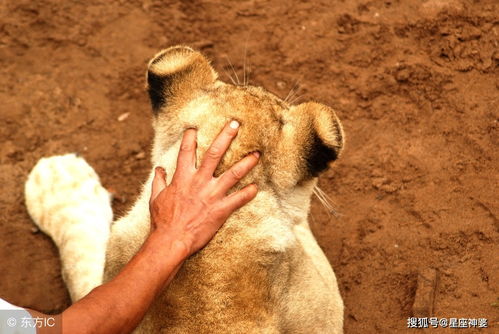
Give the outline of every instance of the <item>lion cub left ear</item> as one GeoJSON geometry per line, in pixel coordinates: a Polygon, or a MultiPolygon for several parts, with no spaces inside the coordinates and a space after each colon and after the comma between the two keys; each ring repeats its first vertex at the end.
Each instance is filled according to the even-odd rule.
{"type": "Polygon", "coordinates": [[[147,87],[151,101],[153,112],[156,114],[164,107],[176,104],[180,105],[188,101],[197,90],[209,88],[216,80],[218,76],[207,60],[202,54],[186,46],[175,46],[164,50],[155,55],[148,65],[147,78],[147,87]]]}

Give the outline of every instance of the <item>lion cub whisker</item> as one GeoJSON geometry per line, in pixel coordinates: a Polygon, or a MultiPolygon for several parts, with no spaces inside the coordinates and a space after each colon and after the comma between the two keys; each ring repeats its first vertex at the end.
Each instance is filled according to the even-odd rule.
{"type": "Polygon", "coordinates": [[[299,77],[295,82],[294,84],[284,99],[284,102],[289,102],[290,99],[297,93],[299,89],[299,85],[301,81],[302,77],[299,77]]]}
{"type": "Polygon", "coordinates": [[[336,210],[335,205],[333,201],[320,187],[316,186],[314,186],[313,191],[314,195],[318,198],[320,202],[327,211],[329,216],[331,213],[333,216],[337,218],[341,216],[341,214],[336,210]]]}
{"type": "Polygon", "coordinates": [[[238,86],[242,85],[241,84],[238,76],[231,61],[230,62],[230,58],[226,55],[225,57],[227,60],[235,76],[237,83],[238,86]]]}

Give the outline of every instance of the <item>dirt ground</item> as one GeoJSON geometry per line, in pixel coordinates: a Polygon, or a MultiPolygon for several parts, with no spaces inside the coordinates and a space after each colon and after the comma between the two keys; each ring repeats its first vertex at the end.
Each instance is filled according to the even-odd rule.
{"type": "MultiPolygon", "coordinates": [[[[118,216],[130,207],[150,168],[149,151],[152,136],[150,104],[144,89],[146,61],[161,48],[180,43],[194,46],[209,56],[225,81],[229,81],[230,60],[241,77],[246,49],[250,83],[262,86],[284,98],[293,87],[297,103],[313,98],[334,107],[343,122],[348,142],[343,156],[320,180],[321,187],[333,198],[340,217],[330,217],[315,198],[310,221],[316,236],[334,268],[345,304],[345,333],[412,333],[417,329],[407,329],[407,318],[412,315],[419,272],[436,268],[438,275],[433,314],[438,317],[488,318],[489,328],[499,328],[499,207],[497,199],[498,172],[499,60],[499,3],[495,1],[442,0],[264,1],[259,0],[131,1],[4,0],[0,2],[0,208],[0,296],[16,304],[49,312],[58,312],[69,305],[69,297],[61,277],[57,250],[49,238],[34,229],[23,203],[23,185],[30,170],[40,157],[68,152],[80,152],[100,174],[103,184],[116,190],[115,211],[118,216]]],[[[452,330],[430,329],[433,334],[452,330]]]]}

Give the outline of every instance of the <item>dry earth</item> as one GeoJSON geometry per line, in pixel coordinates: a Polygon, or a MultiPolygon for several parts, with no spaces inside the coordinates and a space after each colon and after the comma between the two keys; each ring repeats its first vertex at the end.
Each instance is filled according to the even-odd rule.
{"type": "MultiPolygon", "coordinates": [[[[0,216],[0,296],[16,304],[54,313],[69,306],[69,297],[62,280],[56,248],[48,237],[35,231],[23,204],[23,185],[29,171],[41,156],[79,151],[99,173],[104,184],[119,193],[113,205],[117,216],[130,206],[150,168],[151,113],[143,82],[147,60],[159,49],[179,43],[192,45],[207,54],[221,73],[231,72],[227,57],[242,77],[245,51],[250,83],[263,86],[283,98],[294,87],[296,103],[312,98],[333,106],[343,121],[348,143],[342,159],[320,179],[320,185],[335,201],[340,217],[330,217],[315,199],[310,220],[318,240],[335,269],[346,307],[345,333],[413,333],[406,324],[414,303],[419,272],[435,268],[438,274],[433,315],[441,317],[488,318],[489,327],[499,328],[499,223],[498,219],[499,11],[498,1],[439,0],[270,1],[253,0],[139,1],[112,1],[4,0],[0,2],[0,216]],[[117,121],[125,112],[128,118],[117,121]]],[[[438,329],[430,333],[450,332],[438,329]]]]}

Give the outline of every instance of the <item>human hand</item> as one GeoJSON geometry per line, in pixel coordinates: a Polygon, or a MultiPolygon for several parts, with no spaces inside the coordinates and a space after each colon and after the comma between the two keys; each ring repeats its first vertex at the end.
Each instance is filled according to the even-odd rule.
{"type": "Polygon", "coordinates": [[[212,176],[222,157],[237,134],[239,125],[235,120],[226,125],[205,154],[199,168],[196,168],[196,129],[187,129],[184,133],[177,161],[177,166],[170,185],[166,185],[166,172],[161,167],[156,167],[152,187],[150,203],[151,225],[152,230],[162,233],[177,246],[182,248],[186,257],[190,256],[208,243],[230,215],[236,210],[250,201],[256,196],[257,188],[254,184],[249,185],[238,191],[226,196],[227,191],[247,174],[257,164],[259,157],[259,152],[253,152],[238,162],[228,170],[218,177],[212,176]]]}

